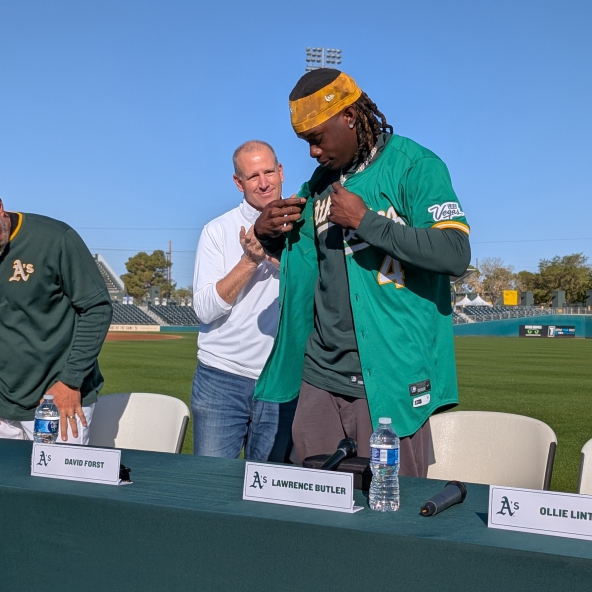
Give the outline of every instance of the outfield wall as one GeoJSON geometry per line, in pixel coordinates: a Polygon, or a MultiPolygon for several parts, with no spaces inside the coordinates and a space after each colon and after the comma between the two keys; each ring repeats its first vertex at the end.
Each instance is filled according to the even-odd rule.
{"type": "Polygon", "coordinates": [[[479,322],[454,325],[454,336],[487,336],[518,337],[519,325],[542,325],[575,326],[576,330],[576,338],[592,338],[592,315],[543,315],[539,316],[507,319],[492,321],[479,322]]]}
{"type": "Polygon", "coordinates": [[[161,328],[160,325],[140,325],[118,324],[111,324],[109,328],[109,332],[160,332],[161,328]]]}
{"type": "Polygon", "coordinates": [[[171,332],[175,333],[182,332],[199,332],[199,327],[193,326],[172,326],[150,325],[135,325],[113,324],[109,328],[109,332],[171,332]]]}

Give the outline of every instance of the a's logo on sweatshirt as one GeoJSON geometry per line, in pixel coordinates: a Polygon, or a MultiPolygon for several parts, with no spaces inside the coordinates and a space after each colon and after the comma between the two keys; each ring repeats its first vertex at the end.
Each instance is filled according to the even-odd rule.
{"type": "Polygon", "coordinates": [[[29,278],[31,274],[35,272],[33,264],[27,264],[23,263],[19,260],[14,260],[13,267],[14,271],[13,276],[8,281],[21,281],[21,279],[26,282],[29,278]]]}

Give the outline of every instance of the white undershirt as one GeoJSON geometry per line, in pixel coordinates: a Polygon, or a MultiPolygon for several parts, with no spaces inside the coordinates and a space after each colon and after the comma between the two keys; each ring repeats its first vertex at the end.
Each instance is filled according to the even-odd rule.
{"type": "Polygon", "coordinates": [[[261,214],[244,200],[238,207],[209,222],[203,229],[197,248],[193,287],[194,291],[193,301],[195,310],[200,322],[198,341],[198,360],[204,364],[230,373],[256,379],[261,372],[271,350],[277,327],[278,313],[279,274],[274,265],[267,261],[262,262],[246,285],[240,292],[234,304],[230,305],[221,298],[216,289],[216,283],[226,276],[237,264],[244,253],[239,240],[240,227],[244,226],[246,232],[261,214]]]}

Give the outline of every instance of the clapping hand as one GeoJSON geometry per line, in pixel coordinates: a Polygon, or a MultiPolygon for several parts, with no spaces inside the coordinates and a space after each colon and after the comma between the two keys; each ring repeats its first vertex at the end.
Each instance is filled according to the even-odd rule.
{"type": "Polygon", "coordinates": [[[243,258],[257,266],[266,259],[266,255],[259,241],[254,234],[254,226],[251,226],[247,232],[245,232],[245,228],[241,226],[239,237],[240,243],[244,253],[243,258]]]}

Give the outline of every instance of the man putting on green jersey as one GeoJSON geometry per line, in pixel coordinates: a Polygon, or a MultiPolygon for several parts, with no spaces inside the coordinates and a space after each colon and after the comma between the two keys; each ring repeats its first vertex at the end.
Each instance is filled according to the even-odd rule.
{"type": "Polygon", "coordinates": [[[461,275],[470,262],[469,227],[444,163],[433,153],[409,139],[394,134],[385,117],[351,77],[337,70],[323,68],[305,74],[290,94],[291,121],[297,136],[308,143],[310,154],[320,165],[294,198],[268,203],[255,225],[255,233],[269,254],[281,255],[280,282],[280,318],[274,347],[258,382],[255,398],[283,403],[300,395],[293,427],[294,444],[299,462],[311,455],[331,453],[344,436],[358,440],[358,455],[369,457],[369,438],[380,416],[390,417],[401,440],[401,475],[427,476],[430,443],[429,416],[458,404],[452,325],[449,275],[461,275]]]}

